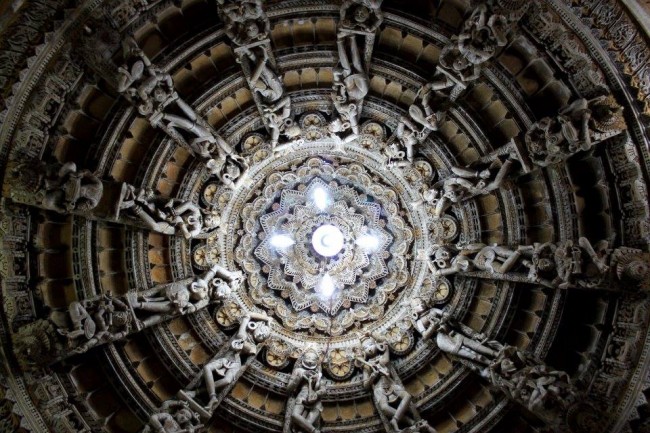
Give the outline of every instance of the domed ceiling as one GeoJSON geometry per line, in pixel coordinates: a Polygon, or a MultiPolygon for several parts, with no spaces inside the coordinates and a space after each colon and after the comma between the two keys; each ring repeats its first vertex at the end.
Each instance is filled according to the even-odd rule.
{"type": "Polygon", "coordinates": [[[0,6],[0,169],[2,180],[0,273],[2,284],[0,432],[281,432],[285,433],[462,432],[650,432],[647,377],[650,360],[649,148],[650,75],[647,4],[632,1],[420,0],[267,0],[37,0],[0,6]]]}

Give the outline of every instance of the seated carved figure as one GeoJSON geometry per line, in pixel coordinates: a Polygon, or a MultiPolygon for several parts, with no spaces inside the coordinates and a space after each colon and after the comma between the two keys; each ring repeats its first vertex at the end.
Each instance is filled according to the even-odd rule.
{"type": "Polygon", "coordinates": [[[621,133],[626,127],[622,114],[622,107],[618,105],[612,96],[602,96],[589,100],[582,98],[576,100],[561,109],[556,117],[545,117],[536,122],[526,133],[525,140],[532,162],[541,166],[547,166],[564,160],[577,152],[589,150],[595,145],[606,139],[621,133]]]}
{"type": "Polygon", "coordinates": [[[240,46],[250,44],[262,39],[266,38],[270,30],[270,24],[264,13],[261,0],[240,0],[236,1],[218,0],[220,15],[225,24],[226,33],[233,42],[240,46]]]}
{"type": "Polygon", "coordinates": [[[142,433],[198,433],[203,427],[197,414],[191,410],[187,402],[172,400],[168,400],[161,406],[160,411],[151,415],[148,425],[142,431],[142,433]]]}
{"type": "Polygon", "coordinates": [[[88,170],[84,170],[78,171],[75,163],[71,162],[64,163],[55,175],[45,176],[45,192],[42,203],[44,207],[61,213],[68,213],[74,211],[89,211],[96,207],[100,202],[103,192],[103,184],[95,175],[88,170]]]}
{"type": "Polygon", "coordinates": [[[340,11],[340,26],[345,29],[362,31],[374,33],[383,20],[383,14],[380,9],[383,0],[345,0],[342,5],[340,11]]]}

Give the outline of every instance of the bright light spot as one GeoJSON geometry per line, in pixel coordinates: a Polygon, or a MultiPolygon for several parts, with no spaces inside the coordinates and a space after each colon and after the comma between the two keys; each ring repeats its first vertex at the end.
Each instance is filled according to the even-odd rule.
{"type": "Polygon", "coordinates": [[[321,210],[325,210],[328,206],[330,198],[326,190],[322,187],[318,187],[313,191],[312,196],[313,201],[316,206],[321,210]]]}
{"type": "Polygon", "coordinates": [[[293,239],[287,235],[280,234],[276,234],[271,237],[270,242],[271,245],[276,248],[287,248],[291,246],[295,243],[293,239]]]}
{"type": "Polygon", "coordinates": [[[318,289],[321,295],[328,298],[332,296],[335,290],[334,282],[331,276],[327,272],[321,279],[318,285],[318,289]]]}
{"type": "Polygon", "coordinates": [[[364,234],[356,239],[355,243],[364,250],[369,253],[371,253],[377,250],[379,246],[380,241],[378,237],[373,235],[368,234],[364,234]]]}
{"type": "Polygon", "coordinates": [[[339,253],[343,249],[344,243],[344,238],[343,234],[339,228],[333,225],[327,224],[317,227],[312,236],[312,245],[316,252],[322,256],[327,257],[332,257],[339,253]]]}

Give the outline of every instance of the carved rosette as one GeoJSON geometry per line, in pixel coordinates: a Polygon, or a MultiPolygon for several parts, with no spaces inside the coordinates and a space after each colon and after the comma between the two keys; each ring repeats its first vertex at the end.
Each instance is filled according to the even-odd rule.
{"type": "Polygon", "coordinates": [[[261,274],[249,273],[249,293],[253,301],[265,309],[273,311],[286,328],[293,330],[315,329],[337,336],[353,325],[382,317],[387,304],[408,281],[408,273],[403,256],[408,250],[413,238],[412,232],[400,214],[395,191],[374,179],[359,165],[342,163],[338,167],[320,159],[310,159],[295,171],[276,174],[268,183],[264,194],[245,207],[244,211],[250,221],[260,221],[254,224],[247,224],[240,251],[244,268],[259,268],[261,274]],[[312,240],[316,229],[325,225],[336,227],[342,233],[344,242],[341,251],[333,257],[322,257],[313,249],[312,240]],[[272,245],[272,236],[280,233],[296,242],[288,248],[277,248],[272,245]],[[330,275],[334,288],[333,296],[324,296],[318,284],[325,274],[330,275]],[[313,201],[314,193],[318,189],[328,197],[329,202],[322,210],[313,201]],[[369,234],[375,243],[371,248],[363,247],[361,239],[369,234]]]}

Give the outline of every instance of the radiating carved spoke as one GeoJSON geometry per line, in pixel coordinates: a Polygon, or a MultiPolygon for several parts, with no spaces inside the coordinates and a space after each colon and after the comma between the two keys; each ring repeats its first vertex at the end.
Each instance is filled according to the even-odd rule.
{"type": "Polygon", "coordinates": [[[551,288],[568,289],[591,289],[634,292],[648,290],[650,279],[649,254],[641,250],[623,246],[612,248],[606,240],[593,244],[582,236],[577,242],[569,241],[551,242],[513,247],[501,245],[470,244],[462,246],[456,245],[436,246],[430,257],[429,266],[434,277],[446,276],[455,274],[477,278],[529,283],[551,288]]]}
{"type": "Polygon", "coordinates": [[[93,348],[126,339],[135,333],[152,326],[167,322],[177,317],[198,312],[209,305],[224,302],[242,281],[243,275],[239,272],[230,271],[218,265],[215,265],[203,275],[153,287],[142,291],[130,291],[126,295],[117,297],[106,294],[92,298],[72,302],[66,311],[54,312],[46,319],[42,319],[24,326],[17,331],[16,338],[17,350],[26,366],[52,364],[73,355],[83,353],[93,348]]]}
{"type": "Polygon", "coordinates": [[[75,163],[45,165],[40,161],[33,160],[9,165],[3,189],[15,202],[59,213],[75,215],[95,221],[101,221],[145,229],[172,236],[181,236],[187,239],[207,237],[222,226],[219,211],[202,208],[188,200],[167,199],[154,195],[153,191],[147,188],[136,188],[128,183],[101,180],[88,170],[78,170],[75,163]]]}
{"type": "Polygon", "coordinates": [[[219,1],[219,15],[226,28],[226,33],[236,46],[234,50],[261,116],[270,135],[270,143],[272,148],[277,147],[281,134],[292,138],[298,134],[294,125],[290,97],[286,95],[282,80],[277,71],[276,64],[270,40],[270,24],[262,5],[262,0],[247,0],[243,1],[229,0],[219,1]]]}
{"type": "Polygon", "coordinates": [[[414,327],[421,335],[423,339],[434,339],[440,350],[470,368],[501,391],[510,399],[524,406],[547,423],[560,431],[566,431],[565,419],[560,415],[566,413],[568,407],[576,401],[577,391],[569,376],[564,372],[553,369],[532,355],[519,350],[514,347],[500,343],[454,319],[449,313],[434,307],[429,309],[425,301],[421,299],[414,299],[411,304],[415,316],[414,327]]]}

